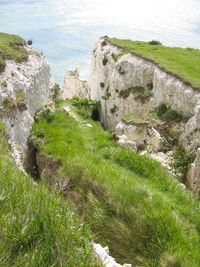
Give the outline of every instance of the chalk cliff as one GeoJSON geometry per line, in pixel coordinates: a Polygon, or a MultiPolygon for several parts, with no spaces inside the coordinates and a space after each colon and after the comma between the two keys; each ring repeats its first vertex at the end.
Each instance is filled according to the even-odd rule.
{"type": "Polygon", "coordinates": [[[43,55],[29,48],[25,48],[28,50],[28,60],[17,64],[14,60],[7,60],[5,71],[0,74],[0,106],[1,116],[6,126],[6,131],[9,137],[10,142],[14,149],[15,156],[20,162],[20,157],[25,151],[27,147],[27,141],[34,119],[35,112],[48,102],[50,91],[50,82],[51,78],[49,65],[43,55]]]}
{"type": "MultiPolygon", "coordinates": [[[[93,53],[90,82],[92,99],[101,101],[101,108],[100,113],[101,121],[105,128],[115,130],[119,138],[122,136],[121,142],[124,142],[124,135],[128,136],[128,141],[134,143],[130,144],[133,147],[147,147],[152,146],[152,150],[162,151],[162,135],[163,129],[169,133],[171,137],[178,139],[178,143],[184,146],[186,150],[196,153],[197,149],[200,145],[200,90],[194,88],[178,77],[164,70],[156,64],[149,60],[134,54],[123,54],[121,48],[112,44],[108,38],[101,38],[96,44],[93,53]],[[150,113],[162,104],[164,104],[179,113],[184,117],[184,122],[167,125],[150,118],[150,113]],[[127,119],[132,113],[132,119],[128,121],[127,119]]],[[[197,187],[193,187],[191,180],[196,180],[196,175],[192,179],[190,174],[190,187],[198,192],[197,187]]],[[[198,165],[193,164],[193,169],[198,165]]],[[[194,171],[191,173],[198,173],[194,171]]]]}

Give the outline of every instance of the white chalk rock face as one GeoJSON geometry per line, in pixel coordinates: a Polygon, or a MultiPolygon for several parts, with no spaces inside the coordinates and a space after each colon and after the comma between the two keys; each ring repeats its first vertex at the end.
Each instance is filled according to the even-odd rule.
{"type": "Polygon", "coordinates": [[[34,119],[35,113],[44,105],[48,102],[50,91],[50,68],[48,63],[42,55],[28,48],[29,56],[28,61],[20,63],[17,63],[13,61],[7,61],[5,71],[0,74],[0,109],[1,115],[6,126],[6,130],[11,142],[14,146],[19,148],[19,150],[24,152],[27,147],[27,141],[34,119]]]}
{"type": "MultiPolygon", "coordinates": [[[[178,137],[178,142],[184,146],[189,152],[195,152],[200,145],[200,91],[194,89],[175,75],[173,75],[162,69],[156,64],[139,56],[132,54],[127,54],[123,55],[122,48],[112,45],[108,39],[103,37],[97,42],[93,52],[90,81],[91,91],[91,96],[93,100],[97,100],[101,101],[100,119],[105,128],[114,129],[119,138],[119,142],[124,146],[130,146],[129,141],[133,142],[137,145],[137,141],[141,139],[144,142],[151,145],[153,152],[162,150],[162,139],[156,129],[151,129],[147,131],[150,134],[146,134],[146,130],[139,125],[120,125],[121,120],[130,115],[135,115],[140,118],[148,118],[149,113],[154,109],[162,104],[165,104],[180,113],[186,118],[185,122],[171,129],[172,136],[178,137]],[[140,92],[148,93],[145,95],[140,92]]],[[[198,160],[195,166],[199,165],[198,160]]]]}
{"type": "Polygon", "coordinates": [[[106,39],[102,38],[97,42],[93,54],[90,82],[91,88],[91,95],[92,99],[101,101],[101,122],[108,128],[114,128],[124,116],[130,113],[135,113],[144,117],[151,109],[164,103],[168,105],[173,109],[178,111],[186,117],[191,118],[194,114],[194,110],[198,103],[200,103],[200,92],[195,90],[176,77],[162,70],[155,64],[138,56],[131,54],[126,54],[120,57],[116,57],[121,53],[121,49],[109,43],[106,39]],[[141,98],[136,91],[141,88],[147,89],[149,88],[151,92],[146,99],[141,99],[141,98]]]}
{"type": "Polygon", "coordinates": [[[79,69],[77,67],[75,70],[71,70],[67,72],[62,85],[61,88],[61,98],[64,99],[69,99],[75,96],[79,96],[83,98],[90,98],[90,89],[87,81],[83,80],[80,79],[79,69]]]}
{"type": "Polygon", "coordinates": [[[157,152],[162,150],[163,146],[163,142],[164,142],[161,136],[157,130],[153,128],[153,127],[150,123],[146,122],[140,123],[135,123],[133,122],[129,123],[124,121],[117,124],[115,128],[115,136],[117,137],[118,143],[124,147],[132,148],[134,150],[138,151],[146,149],[151,149],[152,152],[157,152]]]}
{"type": "Polygon", "coordinates": [[[186,184],[189,188],[195,192],[200,196],[200,148],[198,148],[197,153],[197,154],[196,158],[194,162],[191,166],[191,167],[187,176],[186,183],[186,184]]]}

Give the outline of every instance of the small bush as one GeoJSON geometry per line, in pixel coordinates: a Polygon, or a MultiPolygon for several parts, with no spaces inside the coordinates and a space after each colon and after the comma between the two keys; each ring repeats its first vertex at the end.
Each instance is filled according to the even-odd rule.
{"type": "Polygon", "coordinates": [[[112,114],[117,113],[115,112],[119,109],[115,104],[114,107],[110,109],[110,113],[112,114]]]}
{"type": "Polygon", "coordinates": [[[116,54],[112,53],[111,55],[114,61],[116,62],[118,58],[118,56],[116,54]]]}
{"type": "Polygon", "coordinates": [[[56,103],[58,102],[60,93],[60,88],[58,84],[55,84],[53,88],[52,89],[52,93],[51,91],[52,96],[52,100],[56,103]]]}
{"type": "Polygon", "coordinates": [[[45,135],[44,130],[42,129],[37,129],[33,132],[33,136],[34,136],[38,138],[44,139],[45,135]]]}
{"type": "Polygon", "coordinates": [[[15,95],[16,97],[16,101],[21,103],[21,102],[25,103],[26,101],[26,93],[22,90],[18,90],[20,91],[17,91],[15,95]]]}
{"type": "Polygon", "coordinates": [[[23,111],[27,109],[27,104],[26,93],[22,90],[20,90],[16,92],[16,95],[15,93],[17,107],[18,107],[20,111],[23,111]]]}
{"type": "Polygon", "coordinates": [[[93,101],[90,99],[77,97],[73,97],[70,101],[71,101],[72,105],[78,108],[78,113],[85,118],[93,118],[93,114],[96,114],[95,117],[97,117],[97,115],[100,106],[100,102],[98,101],[93,101]]]}
{"type": "Polygon", "coordinates": [[[133,93],[136,93],[137,91],[138,94],[136,98],[139,98],[143,103],[147,100],[152,96],[152,94],[151,90],[147,89],[143,87],[137,86],[136,88],[135,86],[132,90],[133,93]]]}
{"type": "Polygon", "coordinates": [[[125,72],[122,67],[121,65],[118,70],[119,74],[124,75],[125,73],[125,72]]]}
{"type": "Polygon", "coordinates": [[[8,113],[13,109],[16,107],[16,103],[14,99],[10,97],[7,97],[3,99],[2,108],[3,113],[8,113]]]}
{"type": "Polygon", "coordinates": [[[149,90],[153,90],[153,83],[151,83],[153,82],[146,84],[146,88],[149,90]]]}
{"type": "Polygon", "coordinates": [[[127,88],[129,89],[121,90],[119,93],[119,97],[121,97],[125,99],[125,98],[129,97],[129,96],[131,92],[132,88],[127,88]]]}
{"type": "Polygon", "coordinates": [[[49,123],[50,123],[54,120],[54,116],[53,112],[49,109],[48,108],[44,110],[43,110],[41,114],[42,117],[49,123]]]}
{"type": "Polygon", "coordinates": [[[182,182],[185,182],[187,174],[191,165],[194,161],[195,158],[194,155],[186,151],[182,146],[178,146],[174,152],[174,157],[172,166],[173,166],[182,182]]]}
{"type": "Polygon", "coordinates": [[[105,40],[101,42],[101,46],[103,47],[107,45],[106,41],[105,40]]]}
{"type": "Polygon", "coordinates": [[[105,67],[108,62],[108,60],[106,56],[104,56],[102,62],[102,63],[105,67]]]}
{"type": "Polygon", "coordinates": [[[172,121],[177,123],[181,122],[185,120],[184,116],[177,111],[170,108],[172,107],[168,106],[164,103],[162,104],[158,107],[156,109],[156,113],[159,118],[165,121],[172,121]]]}
{"type": "Polygon", "coordinates": [[[105,83],[104,82],[100,82],[100,87],[103,88],[105,87],[105,83]]]}
{"type": "Polygon", "coordinates": [[[1,82],[1,85],[6,88],[7,86],[7,81],[5,80],[1,82]]]}
{"type": "Polygon", "coordinates": [[[110,95],[111,97],[111,93],[107,91],[106,92],[104,96],[102,96],[102,99],[106,100],[109,99],[110,95]]]}
{"type": "Polygon", "coordinates": [[[27,43],[30,47],[33,43],[33,41],[32,40],[28,40],[27,43]]]}
{"type": "Polygon", "coordinates": [[[148,43],[151,45],[162,45],[162,43],[161,42],[156,40],[153,40],[148,43]]]}

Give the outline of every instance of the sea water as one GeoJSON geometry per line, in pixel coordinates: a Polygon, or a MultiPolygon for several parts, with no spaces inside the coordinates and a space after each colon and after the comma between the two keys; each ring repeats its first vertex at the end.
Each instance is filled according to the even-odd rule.
{"type": "Polygon", "coordinates": [[[95,41],[101,36],[107,35],[113,37],[148,41],[153,39],[158,40],[167,45],[176,46],[200,48],[200,0],[99,0],[0,0],[0,31],[5,32],[18,34],[27,39],[33,40],[33,47],[43,52],[50,63],[53,75],[58,83],[62,82],[65,72],[69,69],[79,66],[82,78],[88,78],[90,69],[90,61],[95,41]]]}

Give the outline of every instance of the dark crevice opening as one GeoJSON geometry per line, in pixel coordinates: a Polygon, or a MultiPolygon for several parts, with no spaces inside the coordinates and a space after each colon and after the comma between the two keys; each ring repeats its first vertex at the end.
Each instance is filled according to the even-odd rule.
{"type": "Polygon", "coordinates": [[[37,181],[40,180],[40,174],[38,165],[37,160],[37,155],[38,151],[36,147],[33,146],[31,142],[28,142],[28,146],[27,150],[24,164],[24,168],[27,173],[28,174],[32,177],[37,181]]]}

